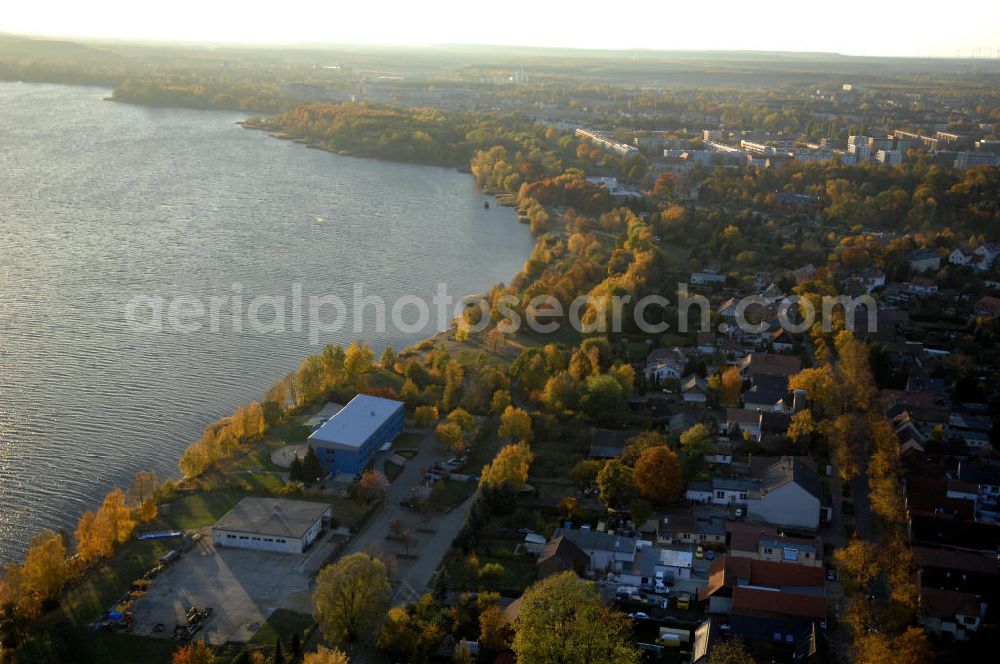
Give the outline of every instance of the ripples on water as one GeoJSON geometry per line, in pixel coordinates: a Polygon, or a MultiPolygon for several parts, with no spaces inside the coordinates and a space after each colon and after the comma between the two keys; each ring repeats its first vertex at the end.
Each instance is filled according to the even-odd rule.
{"type": "MultiPolygon", "coordinates": [[[[406,293],[429,298],[441,280],[455,297],[479,292],[514,275],[531,251],[531,237],[507,208],[485,210],[470,177],[450,170],[339,157],[236,127],[240,114],[172,109],[150,109],[100,101],[107,91],[92,88],[0,83],[0,362],[0,561],[20,555],[29,535],[44,527],[67,527],[116,483],[124,485],[142,467],[173,476],[180,452],[210,422],[251,399],[318,347],[309,345],[308,333],[258,334],[222,324],[218,333],[140,333],[124,324],[125,304],[134,296],[230,296],[233,282],[241,283],[245,302],[257,294],[290,296],[292,283],[302,283],[304,295],[337,294],[349,302],[355,281],[388,300],[406,293]]],[[[413,334],[341,331],[321,341],[344,343],[363,337],[380,351],[387,343],[397,348],[431,334],[433,321],[424,332],[413,334]]]]}

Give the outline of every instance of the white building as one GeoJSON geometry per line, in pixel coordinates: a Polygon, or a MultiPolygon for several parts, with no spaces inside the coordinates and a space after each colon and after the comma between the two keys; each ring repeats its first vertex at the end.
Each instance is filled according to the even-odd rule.
{"type": "Polygon", "coordinates": [[[902,163],[903,153],[899,150],[891,150],[879,149],[876,154],[876,161],[881,164],[887,166],[897,166],[902,163]]]}
{"type": "Polygon", "coordinates": [[[229,547],[298,554],[303,552],[316,538],[322,529],[324,520],[332,518],[332,506],[326,503],[255,497],[247,497],[221,518],[212,528],[213,543],[218,547],[229,547]]]}

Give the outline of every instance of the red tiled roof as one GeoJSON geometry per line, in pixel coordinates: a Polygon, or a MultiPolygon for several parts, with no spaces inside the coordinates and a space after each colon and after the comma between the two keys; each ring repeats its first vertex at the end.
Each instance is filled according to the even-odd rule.
{"type": "Polygon", "coordinates": [[[991,557],[978,554],[917,546],[912,548],[916,564],[920,567],[933,567],[966,571],[984,574],[1000,575],[1000,563],[995,556],[991,557]]]}
{"type": "Polygon", "coordinates": [[[966,616],[980,616],[980,606],[974,594],[953,591],[939,590],[928,588],[921,588],[920,611],[922,615],[946,619],[953,618],[957,613],[966,616]]]}
{"type": "Polygon", "coordinates": [[[827,605],[826,598],[822,596],[808,595],[739,586],[733,589],[732,611],[747,611],[822,619],[827,616],[827,605]]]}
{"type": "Polygon", "coordinates": [[[698,590],[698,598],[703,601],[724,587],[734,587],[734,593],[738,583],[743,582],[756,586],[783,587],[825,587],[826,575],[824,568],[789,563],[765,561],[742,557],[734,557],[722,554],[712,565],[708,583],[698,590]]]}

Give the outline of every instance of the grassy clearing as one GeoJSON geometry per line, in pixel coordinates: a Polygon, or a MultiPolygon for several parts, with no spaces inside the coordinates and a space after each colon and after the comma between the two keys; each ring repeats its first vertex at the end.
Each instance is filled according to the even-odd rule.
{"type": "Polygon", "coordinates": [[[403,471],[404,467],[389,461],[385,461],[384,466],[385,475],[390,483],[395,481],[403,471]]]}
{"type": "Polygon", "coordinates": [[[565,479],[569,477],[569,473],[576,463],[585,458],[584,454],[568,441],[536,441],[531,443],[531,448],[536,456],[531,468],[531,477],[565,479]]]}
{"type": "Polygon", "coordinates": [[[484,465],[492,461],[502,446],[501,442],[497,435],[498,418],[488,418],[481,423],[480,428],[481,433],[470,445],[468,450],[469,464],[463,471],[472,474],[479,474],[484,465]]]}
{"type": "Polygon", "coordinates": [[[436,511],[447,511],[457,506],[475,493],[478,483],[472,482],[443,479],[436,482],[427,501],[427,506],[436,511]]]}
{"type": "Polygon", "coordinates": [[[402,433],[394,440],[392,450],[395,452],[412,449],[414,450],[419,449],[420,446],[425,437],[425,434],[409,433],[402,433]]]}
{"type": "Polygon", "coordinates": [[[179,644],[171,640],[122,634],[94,632],[90,636],[90,644],[88,661],[97,664],[117,664],[123,662],[143,662],[143,664],[167,664],[172,661],[172,654],[179,644]]]}

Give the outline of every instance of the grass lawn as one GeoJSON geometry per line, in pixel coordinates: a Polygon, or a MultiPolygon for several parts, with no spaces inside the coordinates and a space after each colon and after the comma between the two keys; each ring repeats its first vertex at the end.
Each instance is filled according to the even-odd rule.
{"type": "Polygon", "coordinates": [[[571,442],[564,440],[560,441],[536,441],[531,443],[531,448],[536,456],[531,468],[531,476],[543,478],[568,479],[570,471],[577,462],[585,458],[584,454],[575,448],[571,442]]]}
{"type": "Polygon", "coordinates": [[[513,548],[518,542],[507,540],[484,540],[474,549],[479,561],[478,570],[490,563],[496,563],[502,566],[504,571],[499,578],[483,578],[479,576],[478,571],[469,564],[468,558],[458,555],[451,557],[446,566],[449,581],[460,591],[479,591],[500,590],[506,593],[520,593],[537,580],[537,567],[535,559],[529,556],[513,556],[513,548]],[[486,551],[495,552],[500,555],[490,555],[486,551]]]}
{"type": "Polygon", "coordinates": [[[388,479],[390,483],[395,481],[403,471],[404,467],[387,460],[384,464],[385,477],[388,479]]]}
{"type": "Polygon", "coordinates": [[[425,436],[424,434],[410,433],[401,433],[393,442],[392,450],[395,452],[408,449],[418,449],[425,436]]]}
{"type": "Polygon", "coordinates": [[[172,640],[113,633],[92,632],[89,636],[89,656],[87,661],[95,664],[99,663],[116,664],[122,662],[143,662],[143,664],[169,664],[172,660],[172,654],[181,645],[177,642],[172,640]]]}
{"type": "Polygon", "coordinates": [[[460,481],[455,481],[447,479],[443,479],[436,482],[427,501],[427,506],[436,511],[446,511],[460,504],[475,492],[478,486],[476,482],[460,481]]]}
{"type": "Polygon", "coordinates": [[[284,651],[288,652],[293,634],[298,633],[305,643],[307,636],[306,631],[311,630],[315,623],[312,616],[285,609],[278,608],[270,615],[250,641],[247,646],[255,646],[260,645],[273,647],[276,641],[280,637],[284,651]]]}

